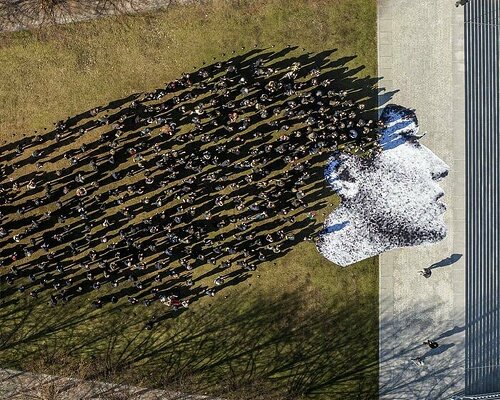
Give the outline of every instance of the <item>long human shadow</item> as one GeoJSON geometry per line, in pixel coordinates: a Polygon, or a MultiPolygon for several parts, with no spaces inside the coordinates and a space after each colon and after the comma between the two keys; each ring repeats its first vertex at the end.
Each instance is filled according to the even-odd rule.
{"type": "Polygon", "coordinates": [[[447,257],[440,261],[433,264],[428,268],[432,269],[436,269],[451,265],[461,259],[463,255],[461,254],[457,254],[455,253],[447,257]]]}
{"type": "Polygon", "coordinates": [[[462,333],[464,328],[447,326],[447,321],[440,322],[429,320],[427,316],[436,314],[436,305],[418,305],[409,310],[381,316],[380,325],[379,373],[380,377],[379,395],[394,398],[404,398],[409,397],[418,399],[437,398],[446,398],[461,392],[464,382],[465,360],[465,341],[462,333]],[[431,349],[422,342],[429,339],[437,341],[439,345],[436,349],[431,349]],[[425,362],[423,366],[414,365],[411,360],[419,357],[425,362]]]}
{"type": "Polygon", "coordinates": [[[310,216],[323,207],[332,194],[324,184],[322,170],[332,150],[344,147],[369,152],[378,140],[375,105],[379,91],[377,77],[358,78],[364,67],[349,68],[345,65],[354,58],[329,59],[335,50],[314,54],[295,54],[295,47],[279,50],[259,49],[205,67],[148,93],[135,94],[56,123],[52,131],[21,140],[4,160],[0,209],[5,238],[0,239],[1,280],[6,283],[1,300],[13,302],[19,292],[47,301],[50,294],[53,307],[59,307],[79,297],[92,295],[94,307],[109,305],[113,299],[150,304],[167,298],[175,304],[152,324],[181,314],[177,299],[193,302],[243,281],[254,272],[263,261],[273,261],[287,254],[295,244],[305,239],[313,240],[322,223],[310,216]],[[64,161],[69,165],[54,171],[45,171],[44,164],[64,161]],[[223,273],[226,280],[206,288],[207,280],[223,273]],[[75,147],[74,142],[83,139],[87,142],[75,147]],[[79,197],[74,193],[82,188],[86,191],[79,197]],[[33,162],[43,164],[33,172],[33,162]],[[99,295],[103,286],[110,292],[99,295]],[[231,121],[233,109],[238,114],[231,121]]]}

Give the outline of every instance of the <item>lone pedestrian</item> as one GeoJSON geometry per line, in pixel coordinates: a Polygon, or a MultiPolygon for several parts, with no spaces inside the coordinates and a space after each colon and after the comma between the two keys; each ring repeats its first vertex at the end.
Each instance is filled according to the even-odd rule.
{"type": "Polygon", "coordinates": [[[422,357],[414,357],[416,358],[411,358],[410,361],[414,364],[418,366],[424,366],[425,364],[422,357]]]}
{"type": "Polygon", "coordinates": [[[427,267],[428,268],[423,268],[423,270],[419,271],[419,274],[426,278],[430,278],[432,274],[431,268],[427,267]]]}
{"type": "Polygon", "coordinates": [[[439,346],[438,342],[431,340],[427,340],[423,342],[423,345],[427,345],[432,349],[434,349],[438,347],[439,346]]]}

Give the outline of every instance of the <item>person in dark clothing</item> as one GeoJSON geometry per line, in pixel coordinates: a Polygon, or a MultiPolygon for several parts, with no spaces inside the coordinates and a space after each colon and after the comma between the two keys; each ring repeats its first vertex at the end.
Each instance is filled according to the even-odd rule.
{"type": "MultiPolygon", "coordinates": [[[[132,304],[154,305],[165,291],[186,290],[178,299],[168,294],[172,309],[187,308],[194,297],[200,266],[212,267],[215,287],[204,291],[210,298],[243,273],[250,275],[260,264],[285,252],[304,237],[312,237],[315,218],[299,218],[306,207],[312,174],[326,158],[320,155],[346,145],[361,149],[378,136],[378,122],[362,116],[363,103],[350,100],[348,95],[323,76],[322,61],[298,63],[285,60],[280,67],[265,56],[243,67],[236,62],[221,62],[205,68],[200,74],[186,75],[161,89],[135,100],[117,114],[100,115],[103,110],[97,107],[85,116],[94,118],[80,125],[61,121],[53,135],[29,145],[34,148],[49,143],[48,147],[31,149],[34,161],[44,161],[36,176],[24,176],[22,171],[10,180],[0,181],[0,262],[24,266],[18,275],[0,272],[8,283],[30,292],[33,284],[43,284],[45,289],[53,291],[50,305],[55,306],[65,290],[74,297],[99,290],[109,291],[109,301],[115,305],[120,297],[132,304]],[[77,132],[77,149],[65,149],[64,156],[71,165],[54,171],[43,171],[53,152],[71,144],[77,132]],[[86,141],[87,133],[99,128],[100,140],[86,141]],[[26,201],[18,201],[27,190],[31,191],[26,201]]],[[[0,169],[7,177],[14,169],[15,163],[0,169]]],[[[100,309],[107,301],[99,299],[91,304],[100,309]]],[[[17,153],[22,154],[26,147],[20,144],[17,153]]]]}
{"type": "Polygon", "coordinates": [[[438,347],[439,346],[438,342],[431,340],[427,340],[423,342],[423,345],[427,345],[432,349],[434,349],[438,347]]]}
{"type": "Polygon", "coordinates": [[[428,268],[423,268],[423,270],[419,271],[419,274],[423,276],[425,278],[430,278],[432,274],[432,272],[431,268],[427,267],[428,268]]]}

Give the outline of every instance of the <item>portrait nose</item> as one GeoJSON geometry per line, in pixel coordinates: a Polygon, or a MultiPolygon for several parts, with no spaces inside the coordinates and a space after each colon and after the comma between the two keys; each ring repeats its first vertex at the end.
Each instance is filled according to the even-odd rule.
{"type": "Polygon", "coordinates": [[[439,181],[446,177],[447,176],[449,171],[449,167],[445,162],[435,155],[432,151],[428,150],[428,154],[431,167],[431,175],[433,180],[439,181]]]}

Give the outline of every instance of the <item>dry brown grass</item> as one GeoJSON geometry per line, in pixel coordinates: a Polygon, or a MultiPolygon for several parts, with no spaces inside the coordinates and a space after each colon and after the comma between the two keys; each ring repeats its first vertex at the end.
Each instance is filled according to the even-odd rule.
{"type": "MultiPolygon", "coordinates": [[[[351,398],[361,392],[367,399],[377,391],[377,259],[372,259],[346,269],[338,269],[320,256],[312,243],[302,243],[274,264],[265,265],[252,285],[228,290],[229,300],[221,299],[211,304],[202,301],[177,319],[170,321],[160,330],[145,332],[142,325],[154,310],[137,312],[125,306],[89,312],[83,302],[73,301],[62,309],[47,310],[46,305],[27,301],[1,309],[0,363],[5,366],[92,379],[108,379],[135,384],[253,399],[315,398],[320,399],[351,398]]],[[[244,47],[295,44],[313,52],[338,48],[337,57],[358,55],[355,64],[367,66],[362,75],[374,75],[376,70],[375,19],[375,0],[250,0],[237,2],[214,0],[209,4],[174,7],[163,13],[105,18],[85,23],[51,27],[37,33],[21,32],[0,36],[0,145],[51,127],[53,122],[137,92],[149,91],[226,51],[244,47]]],[[[48,388],[48,396],[58,388],[48,388]]]]}

